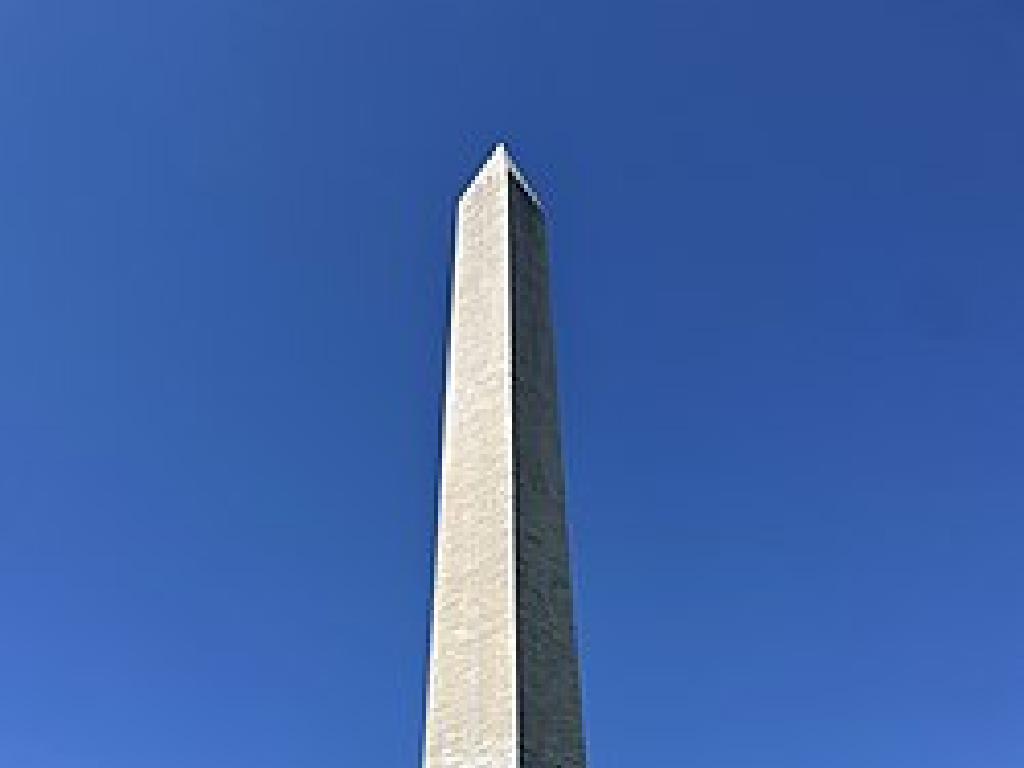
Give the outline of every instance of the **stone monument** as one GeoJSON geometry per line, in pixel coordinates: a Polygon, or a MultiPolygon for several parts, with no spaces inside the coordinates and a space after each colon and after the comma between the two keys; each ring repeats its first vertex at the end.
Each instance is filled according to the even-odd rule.
{"type": "Polygon", "coordinates": [[[503,146],[499,144],[460,198],[453,267],[439,491],[439,507],[426,711],[424,768],[585,768],[579,669],[573,617],[572,581],[566,534],[563,467],[558,420],[554,342],[549,297],[549,272],[544,213],[541,204],[503,146]]]}

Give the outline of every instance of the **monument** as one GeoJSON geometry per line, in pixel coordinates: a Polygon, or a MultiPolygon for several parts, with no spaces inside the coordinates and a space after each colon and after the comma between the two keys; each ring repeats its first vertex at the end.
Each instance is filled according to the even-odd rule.
{"type": "Polygon", "coordinates": [[[438,526],[426,710],[424,768],[585,768],[581,697],[564,504],[564,477],[558,420],[554,342],[549,297],[549,275],[544,214],[539,201],[503,146],[499,144],[459,199],[452,287],[443,422],[438,526]]]}

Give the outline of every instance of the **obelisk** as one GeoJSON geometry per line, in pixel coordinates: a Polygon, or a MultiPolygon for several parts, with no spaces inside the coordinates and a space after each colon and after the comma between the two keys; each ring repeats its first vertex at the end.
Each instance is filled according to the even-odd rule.
{"type": "Polygon", "coordinates": [[[502,145],[498,145],[459,199],[452,286],[444,404],[438,524],[427,691],[424,768],[585,768],[579,669],[573,615],[572,580],[568,553],[545,222],[541,203],[502,145]]]}

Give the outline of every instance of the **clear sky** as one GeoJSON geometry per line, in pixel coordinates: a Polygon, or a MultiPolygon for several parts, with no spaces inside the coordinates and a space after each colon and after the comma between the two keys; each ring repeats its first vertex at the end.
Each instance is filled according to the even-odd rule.
{"type": "Polygon", "coordinates": [[[0,4],[0,766],[7,768],[409,768],[419,757],[448,261],[454,198],[496,141],[504,138],[549,209],[559,373],[591,768],[1021,768],[1024,743],[1024,9],[1014,0],[691,0],[675,3],[350,3],[321,0],[170,0],[163,2],[4,0],[0,4]]]}

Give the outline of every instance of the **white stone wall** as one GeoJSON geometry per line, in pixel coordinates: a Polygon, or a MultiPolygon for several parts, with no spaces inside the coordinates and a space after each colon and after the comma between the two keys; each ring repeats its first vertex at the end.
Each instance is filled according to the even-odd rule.
{"type": "Polygon", "coordinates": [[[510,343],[506,205],[507,185],[502,156],[495,155],[460,199],[453,287],[442,451],[441,490],[434,597],[425,752],[425,768],[515,768],[517,747],[516,659],[515,654],[514,512],[511,443],[510,343]]]}

